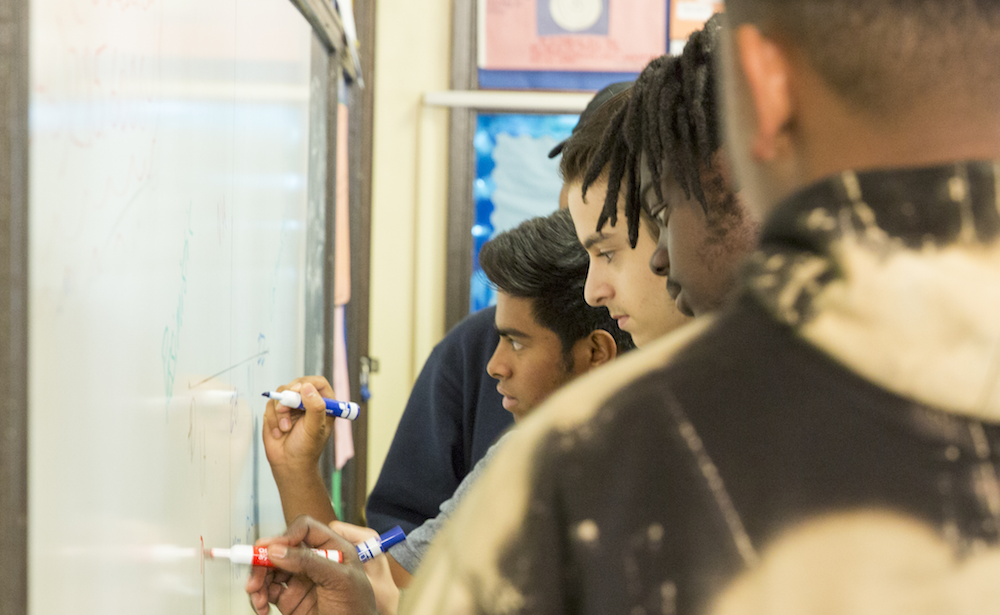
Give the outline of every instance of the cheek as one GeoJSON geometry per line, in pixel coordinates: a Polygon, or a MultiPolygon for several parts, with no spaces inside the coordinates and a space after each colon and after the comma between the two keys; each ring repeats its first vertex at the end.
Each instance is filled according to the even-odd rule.
{"type": "Polygon", "coordinates": [[[678,270],[683,276],[685,271],[689,271],[704,264],[704,254],[699,254],[706,243],[706,231],[704,225],[699,222],[693,212],[688,211],[689,207],[678,211],[668,228],[666,242],[671,261],[671,272],[678,270]]]}

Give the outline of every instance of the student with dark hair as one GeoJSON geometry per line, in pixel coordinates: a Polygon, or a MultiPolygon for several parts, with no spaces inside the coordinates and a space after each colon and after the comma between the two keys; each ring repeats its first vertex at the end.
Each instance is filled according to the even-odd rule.
{"type": "MultiPolygon", "coordinates": [[[[619,354],[633,348],[630,336],[620,330],[605,308],[588,306],[583,296],[589,258],[577,242],[569,212],[559,211],[547,217],[531,219],[489,241],[481,248],[480,259],[483,270],[499,292],[494,324],[500,340],[486,368],[496,382],[504,407],[519,422],[558,388],[576,377],[614,359],[619,354]]],[[[400,596],[394,578],[404,587],[418,567],[432,541],[507,437],[500,439],[464,479],[451,498],[441,505],[439,514],[410,532],[406,541],[391,548],[387,557],[365,564],[369,582],[355,570],[335,578],[327,595],[332,602],[358,600],[366,602],[372,595],[381,615],[394,613],[400,596]],[[395,564],[403,570],[390,571],[395,564]]],[[[279,572],[255,571],[248,586],[255,609],[266,614],[269,600],[284,612],[316,597],[316,586],[279,572]]],[[[314,521],[290,521],[289,536],[312,533],[313,539],[360,542],[378,533],[336,521],[331,526],[341,536],[331,535],[330,529],[314,521]]],[[[304,397],[308,412],[323,412],[321,401],[310,407],[319,398],[304,397]]],[[[343,612],[364,613],[363,606],[352,603],[359,610],[343,612]]]]}
{"type": "MultiPolygon", "coordinates": [[[[650,217],[643,218],[644,231],[630,244],[626,225],[608,225],[597,231],[597,220],[604,202],[607,182],[602,179],[597,180],[591,188],[588,201],[583,195],[584,176],[598,152],[604,135],[612,118],[629,104],[632,89],[616,83],[618,92],[606,98],[561,146],[560,172],[563,178],[568,204],[579,240],[590,256],[590,264],[584,296],[591,305],[607,307],[622,329],[630,333],[637,345],[643,346],[684,324],[687,319],[679,313],[661,280],[649,269],[648,262],[656,249],[658,230],[650,217]]],[[[607,198],[618,204],[624,203],[617,191],[607,198]]]]}
{"type": "Polygon", "coordinates": [[[693,34],[679,57],[663,56],[650,63],[637,78],[628,103],[615,114],[601,144],[586,173],[582,188],[585,195],[597,188],[605,195],[603,209],[596,218],[597,231],[616,224],[619,211],[623,211],[628,222],[629,239],[634,247],[640,238],[640,221],[651,218],[658,229],[658,245],[648,263],[656,274],[667,277],[666,287],[681,312],[689,316],[699,316],[719,308],[732,291],[738,266],[757,244],[758,217],[746,207],[738,195],[722,143],[713,62],[719,46],[721,15],[710,19],[703,29],[693,34]],[[620,190],[625,193],[624,208],[614,193],[620,190]]]}
{"type": "MultiPolygon", "coordinates": [[[[503,430],[511,425],[511,415],[503,410],[500,395],[496,392],[485,367],[498,341],[494,325],[495,307],[490,307],[469,316],[453,328],[431,353],[415,383],[377,481],[366,503],[366,519],[369,526],[383,532],[398,524],[409,531],[437,514],[440,504],[451,496],[461,481],[482,457],[503,430]]],[[[597,110],[615,94],[629,88],[629,81],[609,85],[596,94],[581,114],[574,135],[587,126],[597,110]]],[[[672,330],[682,320],[673,307],[651,306],[672,330]]],[[[597,120],[597,143],[588,147],[595,150],[608,118],[597,120]]],[[[549,154],[550,159],[562,152],[567,140],[556,145],[549,154]]],[[[644,292],[662,295],[661,302],[670,300],[661,289],[650,288],[644,292]]],[[[564,187],[559,206],[564,209],[567,181],[564,173],[564,187]]],[[[572,179],[583,179],[583,168],[572,179]]]]}
{"type": "Polygon", "coordinates": [[[501,234],[484,245],[479,256],[482,269],[498,290],[497,325],[500,342],[486,370],[499,381],[498,389],[503,396],[503,406],[518,419],[533,408],[556,387],[599,364],[594,357],[608,359],[633,347],[630,336],[619,329],[606,308],[588,306],[583,295],[589,260],[573,236],[571,218],[568,212],[560,210],[548,217],[528,220],[511,232],[501,234]],[[553,354],[555,345],[544,339],[553,336],[559,341],[561,356],[553,354]],[[528,330],[515,323],[532,321],[537,325],[528,330]],[[515,364],[520,364],[519,375],[512,369],[515,364]],[[535,386],[536,381],[548,383],[545,387],[535,386]]]}

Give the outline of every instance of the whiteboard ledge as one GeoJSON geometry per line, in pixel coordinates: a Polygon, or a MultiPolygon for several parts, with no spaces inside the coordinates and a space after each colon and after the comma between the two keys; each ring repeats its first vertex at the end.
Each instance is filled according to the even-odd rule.
{"type": "Polygon", "coordinates": [[[425,92],[424,97],[424,105],[457,108],[466,108],[474,110],[490,110],[551,113],[581,113],[594,96],[590,93],[534,92],[510,91],[478,90],[460,91],[450,90],[446,91],[425,92]]]}

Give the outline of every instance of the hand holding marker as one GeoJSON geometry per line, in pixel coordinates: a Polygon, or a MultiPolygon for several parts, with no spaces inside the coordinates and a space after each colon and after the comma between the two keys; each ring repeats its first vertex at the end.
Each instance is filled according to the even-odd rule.
{"type": "MultiPolygon", "coordinates": [[[[267,553],[267,547],[241,544],[237,544],[228,549],[220,548],[214,548],[206,550],[206,555],[210,558],[227,558],[234,564],[244,564],[265,567],[274,567],[267,553]]],[[[386,552],[390,547],[403,541],[406,537],[400,526],[396,526],[381,536],[367,540],[357,546],[358,556],[362,563],[386,552]]],[[[311,549],[316,555],[338,563],[343,563],[344,559],[343,553],[337,550],[311,549]]]]}
{"type": "MultiPolygon", "coordinates": [[[[331,416],[353,420],[357,419],[360,411],[360,407],[357,403],[340,401],[327,398],[323,398],[327,408],[326,413],[331,416]]],[[[304,410],[301,395],[297,392],[285,390],[280,392],[276,391],[263,392],[262,396],[275,400],[282,405],[289,408],[304,410]]]]}

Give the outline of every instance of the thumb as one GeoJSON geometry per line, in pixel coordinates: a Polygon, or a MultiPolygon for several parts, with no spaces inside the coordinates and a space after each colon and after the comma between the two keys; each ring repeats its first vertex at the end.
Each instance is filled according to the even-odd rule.
{"type": "Polygon", "coordinates": [[[377,611],[373,589],[360,564],[356,561],[346,564],[337,563],[321,557],[304,547],[287,547],[283,545],[274,545],[267,548],[269,556],[275,566],[300,577],[306,577],[316,586],[320,613],[362,615],[376,615],[377,611]]]}
{"type": "Polygon", "coordinates": [[[302,398],[302,404],[305,410],[305,414],[303,418],[306,431],[310,436],[319,440],[325,440],[328,435],[326,427],[328,418],[326,410],[325,402],[312,384],[306,383],[301,387],[300,394],[302,398]]]}

